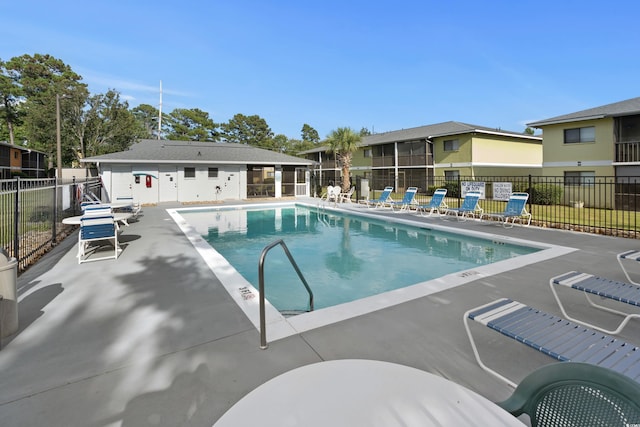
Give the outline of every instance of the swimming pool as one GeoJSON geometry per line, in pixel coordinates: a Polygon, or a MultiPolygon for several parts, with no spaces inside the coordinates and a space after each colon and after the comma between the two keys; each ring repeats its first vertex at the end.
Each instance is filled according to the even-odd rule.
{"type": "MultiPolygon", "coordinates": [[[[183,212],[184,219],[191,224],[201,224],[197,232],[257,289],[259,284],[258,275],[259,256],[264,248],[277,239],[283,239],[313,292],[315,300],[315,309],[325,308],[430,280],[453,273],[539,251],[539,248],[489,240],[442,231],[416,227],[353,215],[325,211],[318,208],[298,205],[272,208],[218,210],[183,212]]],[[[265,296],[280,312],[308,311],[308,294],[281,247],[275,247],[267,256],[264,266],[265,296]]]]}
{"type": "Polygon", "coordinates": [[[278,310],[305,310],[309,300],[299,279],[280,248],[276,247],[268,255],[265,264],[265,292],[268,302],[269,341],[448,289],[488,276],[570,252],[574,249],[492,235],[487,233],[455,232],[460,230],[399,218],[387,221],[368,213],[363,209],[356,213],[330,209],[317,210],[316,206],[298,203],[264,204],[263,205],[172,209],[168,211],[230,294],[258,328],[258,259],[263,248],[277,239],[283,239],[313,290],[316,301],[316,311],[288,318],[283,317],[278,310]]]}

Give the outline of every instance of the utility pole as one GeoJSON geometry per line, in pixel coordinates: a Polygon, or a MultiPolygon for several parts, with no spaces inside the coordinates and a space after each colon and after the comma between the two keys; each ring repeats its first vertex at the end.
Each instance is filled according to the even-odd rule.
{"type": "Polygon", "coordinates": [[[59,181],[62,179],[62,171],[61,148],[61,140],[60,105],[60,95],[56,93],[56,132],[57,154],[56,153],[57,161],[57,174],[56,176],[59,181]]]}
{"type": "Polygon", "coordinates": [[[161,138],[161,132],[162,112],[162,82],[160,79],[160,98],[159,109],[158,126],[157,139],[160,140],[161,138]]]}

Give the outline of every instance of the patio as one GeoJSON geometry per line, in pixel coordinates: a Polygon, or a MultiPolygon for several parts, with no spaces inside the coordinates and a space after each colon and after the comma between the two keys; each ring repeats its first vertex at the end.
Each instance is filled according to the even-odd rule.
{"type": "MultiPolygon", "coordinates": [[[[637,240],[531,227],[507,229],[494,225],[410,216],[417,221],[429,222],[572,247],[579,250],[555,259],[489,277],[480,277],[469,284],[269,343],[268,350],[259,350],[259,334],[164,209],[178,206],[163,205],[144,208],[139,220],[124,228],[120,240],[124,248],[117,261],[109,260],[77,265],[76,254],[77,234],[73,234],[18,278],[19,306],[19,333],[3,340],[0,355],[0,415],[4,426],[42,425],[53,426],[125,426],[160,425],[211,426],[239,399],[271,378],[295,368],[320,361],[340,359],[373,359],[403,364],[448,378],[492,400],[504,400],[513,390],[483,371],[475,362],[462,322],[462,314],[469,308],[506,296],[555,314],[561,313],[548,286],[549,278],[573,269],[625,280],[614,256],[624,250],[639,249],[637,240]]],[[[536,368],[554,360],[486,328],[473,329],[484,360],[517,383],[536,368]]],[[[607,325],[618,319],[588,308],[580,294],[566,295],[564,304],[580,317],[607,325]]],[[[640,324],[632,322],[620,336],[639,345],[640,324]]],[[[410,217],[385,211],[379,215],[410,217]]]]}

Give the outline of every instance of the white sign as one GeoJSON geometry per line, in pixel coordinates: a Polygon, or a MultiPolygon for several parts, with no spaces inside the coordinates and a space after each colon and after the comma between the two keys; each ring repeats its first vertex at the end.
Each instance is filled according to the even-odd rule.
{"type": "Polygon", "coordinates": [[[493,200],[503,200],[508,201],[512,192],[512,182],[494,182],[492,186],[493,190],[493,200]]]}
{"type": "Polygon", "coordinates": [[[475,191],[480,193],[480,199],[485,199],[485,182],[461,181],[461,194],[463,198],[466,194],[466,193],[471,191],[475,191]]]}

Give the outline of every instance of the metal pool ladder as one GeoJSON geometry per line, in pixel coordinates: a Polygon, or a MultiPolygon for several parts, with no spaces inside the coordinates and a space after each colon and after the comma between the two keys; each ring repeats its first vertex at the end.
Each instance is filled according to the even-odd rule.
{"type": "Polygon", "coordinates": [[[283,240],[279,239],[266,246],[261,253],[259,261],[259,296],[260,318],[260,349],[267,349],[268,347],[266,336],[265,305],[264,278],[264,263],[267,253],[273,248],[278,245],[281,245],[290,262],[294,268],[306,289],[309,295],[309,303],[310,311],[314,311],[314,300],[313,293],[302,273],[283,240]]]}

